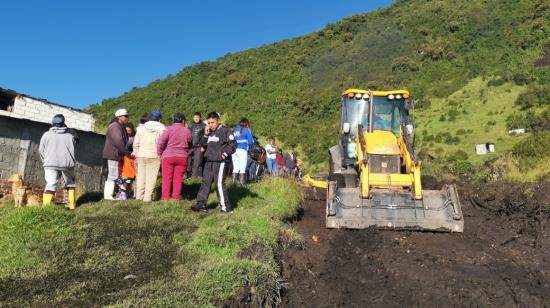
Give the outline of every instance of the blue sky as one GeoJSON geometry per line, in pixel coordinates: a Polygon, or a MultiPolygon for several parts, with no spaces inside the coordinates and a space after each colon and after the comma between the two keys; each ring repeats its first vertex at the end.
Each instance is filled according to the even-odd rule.
{"type": "Polygon", "coordinates": [[[0,46],[0,87],[12,89],[22,93],[78,108],[83,108],[106,98],[118,96],[135,86],[144,86],[154,80],[176,73],[186,66],[206,60],[213,60],[227,53],[252,48],[316,31],[349,15],[366,12],[389,5],[392,1],[388,0],[373,1],[363,0],[313,1],[282,0],[274,1],[175,1],[105,0],[87,1],[33,0],[5,1],[1,6],[0,31],[2,39],[0,46]]]}

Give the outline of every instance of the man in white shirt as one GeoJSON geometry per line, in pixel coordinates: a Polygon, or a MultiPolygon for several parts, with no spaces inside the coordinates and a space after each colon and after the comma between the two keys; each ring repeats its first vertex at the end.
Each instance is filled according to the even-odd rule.
{"type": "Polygon", "coordinates": [[[277,149],[275,145],[275,138],[270,136],[268,144],[267,143],[265,147],[266,153],[266,158],[267,156],[266,163],[268,172],[272,175],[277,175],[277,168],[276,157],[277,149]]]}

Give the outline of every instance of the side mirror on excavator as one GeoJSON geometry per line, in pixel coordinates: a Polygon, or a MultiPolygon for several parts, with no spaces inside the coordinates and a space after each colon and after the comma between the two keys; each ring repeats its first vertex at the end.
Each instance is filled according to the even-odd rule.
{"type": "Polygon", "coordinates": [[[349,134],[350,132],[350,127],[351,129],[350,123],[346,123],[348,122],[344,123],[343,122],[343,127],[342,129],[344,134],[349,134]]]}

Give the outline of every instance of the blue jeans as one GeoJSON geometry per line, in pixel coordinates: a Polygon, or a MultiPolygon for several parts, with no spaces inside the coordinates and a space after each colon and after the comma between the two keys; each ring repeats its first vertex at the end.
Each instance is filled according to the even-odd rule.
{"type": "Polygon", "coordinates": [[[276,159],[269,159],[269,157],[266,161],[267,168],[269,173],[272,175],[277,175],[277,166],[276,159]]]}

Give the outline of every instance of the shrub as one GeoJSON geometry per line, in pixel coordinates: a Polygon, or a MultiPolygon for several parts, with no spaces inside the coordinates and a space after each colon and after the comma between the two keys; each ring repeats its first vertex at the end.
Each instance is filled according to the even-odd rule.
{"type": "Polygon", "coordinates": [[[550,86],[534,86],[527,91],[519,95],[515,103],[517,105],[523,110],[529,109],[534,107],[538,107],[550,105],[550,86]]]}
{"type": "Polygon", "coordinates": [[[512,153],[515,157],[519,159],[520,170],[525,170],[538,167],[538,164],[542,162],[547,160],[550,155],[547,150],[550,148],[550,132],[539,132],[541,133],[536,133],[521,141],[516,144],[512,149],[512,153]]]}
{"type": "Polygon", "coordinates": [[[430,108],[432,104],[430,100],[426,99],[420,99],[415,102],[415,108],[420,109],[428,109],[430,108]]]}
{"type": "Polygon", "coordinates": [[[464,160],[458,160],[449,164],[448,167],[449,172],[457,176],[464,178],[468,178],[472,176],[472,175],[476,173],[476,170],[473,164],[468,161],[464,160]]]}
{"type": "Polygon", "coordinates": [[[487,82],[487,85],[491,87],[497,87],[503,85],[505,82],[505,80],[501,78],[497,78],[495,79],[491,79],[491,80],[487,82]]]}
{"type": "Polygon", "coordinates": [[[520,85],[526,85],[532,82],[533,80],[533,76],[526,72],[517,72],[519,73],[515,73],[512,77],[512,81],[513,80],[515,84],[520,85]]]}
{"type": "Polygon", "coordinates": [[[391,67],[393,72],[399,72],[418,71],[418,66],[414,61],[407,57],[397,57],[393,62],[391,67]]]}
{"type": "Polygon", "coordinates": [[[453,162],[457,161],[466,160],[468,159],[468,155],[465,151],[461,150],[458,150],[452,154],[448,156],[447,160],[453,162]]]}

